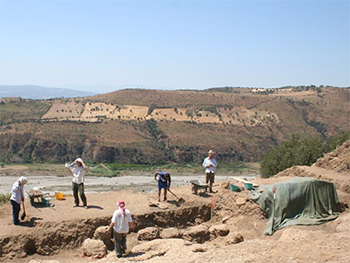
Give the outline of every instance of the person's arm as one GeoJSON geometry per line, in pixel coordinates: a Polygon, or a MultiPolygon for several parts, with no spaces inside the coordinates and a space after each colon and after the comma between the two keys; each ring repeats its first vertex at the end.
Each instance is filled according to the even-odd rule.
{"type": "Polygon", "coordinates": [[[74,162],[70,164],[66,163],[65,166],[67,169],[70,175],[71,174],[73,176],[72,168],[75,163],[74,162]]]}
{"type": "Polygon", "coordinates": [[[15,194],[18,190],[18,189],[20,186],[19,182],[20,184],[19,180],[17,184],[14,184],[14,185],[11,190],[11,193],[15,194]]]}
{"type": "Polygon", "coordinates": [[[129,227],[130,231],[134,231],[135,229],[134,223],[133,222],[129,222],[129,227]]]}
{"type": "Polygon", "coordinates": [[[111,230],[114,226],[114,222],[111,222],[107,231],[108,232],[112,231],[111,230]]]}
{"type": "Polygon", "coordinates": [[[169,174],[168,181],[168,189],[170,189],[171,181],[171,176],[169,174]]]}
{"type": "Polygon", "coordinates": [[[23,203],[24,201],[24,186],[20,183],[22,182],[19,182],[21,194],[21,199],[23,203]]]}
{"type": "Polygon", "coordinates": [[[158,173],[159,172],[155,173],[154,177],[154,181],[155,179],[157,182],[157,177],[158,173]]]}

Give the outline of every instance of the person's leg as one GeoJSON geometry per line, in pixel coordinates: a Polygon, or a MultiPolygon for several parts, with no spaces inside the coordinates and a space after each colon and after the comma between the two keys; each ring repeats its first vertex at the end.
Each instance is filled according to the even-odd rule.
{"type": "Polygon", "coordinates": [[[121,250],[122,254],[125,254],[126,252],[127,247],[126,246],[126,235],[128,234],[122,234],[121,245],[121,250]]]}
{"type": "Polygon", "coordinates": [[[114,239],[116,255],[117,257],[121,257],[122,255],[122,234],[120,234],[114,231],[114,239]]]}
{"type": "Polygon", "coordinates": [[[158,202],[160,202],[161,191],[162,187],[161,183],[158,181],[158,202]]]}
{"type": "Polygon", "coordinates": [[[206,183],[207,185],[210,180],[210,173],[206,173],[205,176],[206,174],[205,179],[205,180],[206,183]]]}
{"type": "Polygon", "coordinates": [[[214,178],[215,174],[213,173],[211,173],[210,176],[210,193],[213,193],[213,189],[212,186],[213,188],[214,178]]]}
{"type": "Polygon", "coordinates": [[[168,182],[164,182],[163,184],[164,192],[164,201],[167,201],[167,194],[168,182]]]}
{"type": "Polygon", "coordinates": [[[83,206],[87,206],[87,201],[84,191],[84,185],[83,183],[78,185],[79,193],[81,199],[83,203],[83,206]]]}
{"type": "Polygon", "coordinates": [[[158,202],[160,202],[161,191],[161,187],[159,190],[158,188],[158,202]]]}
{"type": "Polygon", "coordinates": [[[164,188],[164,201],[167,201],[167,190],[168,189],[164,188]]]}
{"type": "Polygon", "coordinates": [[[72,188],[73,192],[74,200],[76,206],[79,206],[79,202],[78,191],[78,185],[76,183],[72,182],[72,188]]]}
{"type": "Polygon", "coordinates": [[[16,202],[12,200],[11,201],[13,213],[13,222],[15,225],[19,225],[19,219],[20,205],[16,202]]]}

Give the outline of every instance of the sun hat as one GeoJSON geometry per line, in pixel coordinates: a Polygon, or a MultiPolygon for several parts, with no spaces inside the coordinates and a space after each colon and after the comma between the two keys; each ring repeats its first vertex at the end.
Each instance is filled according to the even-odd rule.
{"type": "Polygon", "coordinates": [[[22,177],[19,178],[19,180],[21,183],[23,185],[27,183],[27,178],[22,176],[22,177]]]}
{"type": "Polygon", "coordinates": [[[82,159],[80,158],[78,158],[74,161],[75,163],[80,162],[84,168],[86,167],[82,159]]]}

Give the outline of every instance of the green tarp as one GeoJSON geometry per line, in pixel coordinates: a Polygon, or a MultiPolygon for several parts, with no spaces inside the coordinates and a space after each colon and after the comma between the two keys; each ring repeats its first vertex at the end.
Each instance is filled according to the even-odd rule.
{"type": "Polygon", "coordinates": [[[269,221],[264,232],[267,235],[271,235],[277,230],[287,226],[298,225],[315,225],[324,223],[335,219],[339,216],[333,212],[335,205],[339,202],[337,193],[333,183],[313,178],[301,177],[296,177],[288,181],[273,184],[260,186],[257,190],[251,192],[253,200],[260,205],[261,209],[267,213],[269,217],[269,221]],[[274,196],[274,188],[275,190],[275,199],[274,196]],[[263,190],[260,194],[259,190],[263,190]]]}

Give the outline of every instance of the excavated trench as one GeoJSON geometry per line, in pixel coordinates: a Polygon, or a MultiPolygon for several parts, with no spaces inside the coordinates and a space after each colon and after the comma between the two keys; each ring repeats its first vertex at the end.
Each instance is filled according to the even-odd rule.
{"type": "MultiPolygon", "coordinates": [[[[39,224],[35,230],[27,234],[6,236],[0,239],[0,260],[6,258],[14,258],[16,257],[23,258],[29,255],[37,254],[42,255],[51,255],[56,254],[62,250],[68,250],[77,248],[81,246],[85,239],[92,238],[97,228],[101,226],[106,226],[110,224],[110,216],[106,217],[85,219],[80,221],[63,221],[59,223],[47,222],[39,224]]],[[[201,205],[188,206],[171,210],[165,210],[141,214],[137,214],[133,215],[133,219],[135,226],[135,232],[147,227],[156,226],[163,228],[171,227],[184,228],[190,225],[195,225],[197,221],[203,222],[210,220],[211,214],[210,205],[201,205]]]]}

